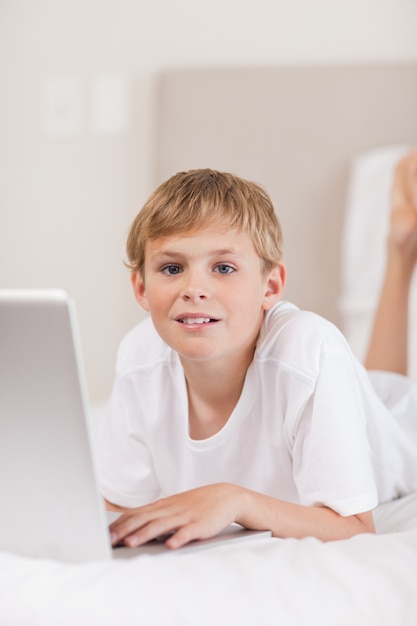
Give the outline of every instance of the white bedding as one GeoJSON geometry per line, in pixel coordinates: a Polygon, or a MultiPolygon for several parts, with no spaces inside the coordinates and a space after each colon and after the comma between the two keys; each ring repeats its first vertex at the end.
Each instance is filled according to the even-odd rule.
{"type": "Polygon", "coordinates": [[[358,535],[351,539],[326,544],[312,538],[297,540],[262,539],[190,553],[140,557],[132,559],[74,564],[24,558],[0,552],[0,626],[114,626],[153,625],[204,626],[233,625],[344,626],[417,626],[417,493],[382,506],[374,513],[379,535],[358,535]]]}

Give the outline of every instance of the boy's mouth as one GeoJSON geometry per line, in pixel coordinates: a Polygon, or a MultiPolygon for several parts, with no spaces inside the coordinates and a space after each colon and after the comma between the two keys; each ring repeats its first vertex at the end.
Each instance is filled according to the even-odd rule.
{"type": "Polygon", "coordinates": [[[202,325],[219,321],[218,319],[209,317],[183,316],[185,317],[177,317],[176,320],[177,322],[188,325],[202,325]]]}

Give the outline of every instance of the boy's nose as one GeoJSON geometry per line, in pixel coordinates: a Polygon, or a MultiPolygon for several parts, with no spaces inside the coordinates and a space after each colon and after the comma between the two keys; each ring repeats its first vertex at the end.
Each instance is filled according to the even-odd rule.
{"type": "Polygon", "coordinates": [[[207,299],[208,295],[209,295],[208,290],[204,284],[201,276],[194,274],[189,276],[188,276],[186,281],[183,287],[182,294],[181,294],[184,300],[190,300],[195,301],[207,299]]]}
{"type": "Polygon", "coordinates": [[[182,298],[187,301],[189,300],[194,301],[203,300],[207,299],[208,295],[207,291],[201,288],[189,286],[183,290],[182,294],[182,298]]]}

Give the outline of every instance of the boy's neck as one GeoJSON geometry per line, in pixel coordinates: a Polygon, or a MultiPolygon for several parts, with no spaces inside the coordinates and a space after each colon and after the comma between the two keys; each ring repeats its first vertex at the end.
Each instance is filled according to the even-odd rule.
{"type": "Polygon", "coordinates": [[[183,363],[187,387],[189,414],[189,431],[191,439],[204,439],[214,435],[224,426],[234,409],[240,397],[243,388],[247,370],[253,358],[253,351],[244,359],[240,358],[238,362],[225,364],[220,368],[211,363],[195,364],[183,363]]]}

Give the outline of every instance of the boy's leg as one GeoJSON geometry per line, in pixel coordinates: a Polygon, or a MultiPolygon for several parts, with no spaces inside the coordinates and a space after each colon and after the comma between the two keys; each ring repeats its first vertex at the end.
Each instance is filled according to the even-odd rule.
{"type": "Polygon", "coordinates": [[[384,281],[376,313],[365,364],[368,369],[386,370],[406,374],[408,354],[408,323],[409,293],[412,276],[417,262],[417,151],[413,151],[401,160],[396,169],[393,184],[391,204],[390,227],[387,243],[387,257],[384,281]]]}

